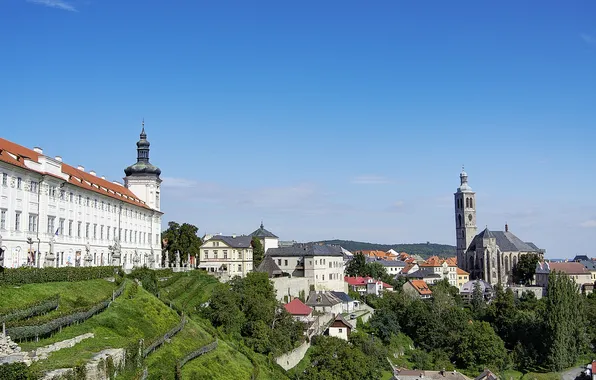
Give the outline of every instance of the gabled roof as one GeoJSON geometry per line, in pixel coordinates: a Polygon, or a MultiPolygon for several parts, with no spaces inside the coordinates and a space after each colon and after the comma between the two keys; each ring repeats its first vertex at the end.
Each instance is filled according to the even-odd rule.
{"type": "Polygon", "coordinates": [[[243,235],[239,236],[235,236],[215,235],[206,241],[222,241],[227,245],[233,248],[250,248],[252,239],[250,236],[243,235]]]}
{"type": "Polygon", "coordinates": [[[303,303],[300,299],[296,298],[284,305],[284,307],[290,314],[298,316],[307,316],[311,314],[313,309],[303,303]]]}
{"type": "Polygon", "coordinates": [[[481,374],[474,379],[475,380],[499,380],[499,378],[493,373],[490,370],[486,369],[481,373],[481,374]]]}
{"type": "MultiPolygon", "coordinates": [[[[2,161],[42,175],[47,175],[67,182],[71,185],[80,188],[120,201],[150,210],[153,210],[127,188],[73,167],[61,162],[61,172],[68,177],[66,180],[53,174],[33,169],[25,164],[26,159],[40,165],[40,159],[43,155],[37,152],[4,139],[0,137],[0,161],[2,161]]],[[[46,156],[49,159],[54,160],[52,157],[46,156]]]]}
{"type": "Polygon", "coordinates": [[[456,271],[457,275],[469,275],[469,273],[462,269],[458,267],[456,271]]]}
{"type": "Polygon", "coordinates": [[[379,260],[397,260],[398,256],[398,255],[389,252],[385,252],[380,250],[364,250],[360,251],[363,255],[369,257],[373,257],[379,260]]]}
{"type": "Polygon", "coordinates": [[[582,263],[574,262],[554,262],[541,262],[537,264],[536,273],[549,273],[552,271],[556,271],[565,273],[569,275],[575,275],[588,274],[590,273],[582,263]]]}
{"type": "Polygon", "coordinates": [[[429,287],[427,283],[422,280],[410,280],[409,282],[412,287],[421,295],[432,295],[432,292],[429,287]]]}
{"type": "Polygon", "coordinates": [[[333,306],[342,303],[342,301],[330,292],[321,292],[311,291],[307,300],[306,304],[310,306],[315,307],[333,306]]]}
{"type": "Polygon", "coordinates": [[[275,262],[270,256],[265,256],[265,257],[256,270],[258,272],[265,272],[269,274],[269,277],[277,276],[282,274],[283,272],[275,262]]]}
{"type": "Polygon", "coordinates": [[[347,328],[352,329],[353,329],[353,326],[341,315],[343,314],[337,314],[337,315],[334,320],[334,322],[340,322],[346,326],[347,328]]]}
{"type": "Polygon", "coordinates": [[[353,302],[354,300],[347,294],[345,292],[331,291],[331,293],[341,300],[341,301],[345,303],[349,302],[353,302]]]}
{"type": "Polygon", "coordinates": [[[423,268],[425,269],[420,269],[412,273],[408,274],[406,274],[406,277],[411,278],[421,279],[428,278],[441,278],[441,275],[433,272],[427,268],[423,268]]]}
{"type": "Polygon", "coordinates": [[[341,247],[337,245],[323,245],[312,243],[306,244],[296,244],[287,247],[269,248],[266,253],[266,256],[296,257],[311,256],[339,256],[343,258],[343,252],[341,247]]]}
{"type": "Polygon", "coordinates": [[[263,223],[261,222],[260,228],[248,235],[252,237],[263,238],[279,238],[271,232],[265,229],[263,223]]]}
{"type": "Polygon", "coordinates": [[[403,274],[408,274],[408,272],[418,264],[414,263],[407,263],[407,264],[402,270],[400,273],[403,274]]]}

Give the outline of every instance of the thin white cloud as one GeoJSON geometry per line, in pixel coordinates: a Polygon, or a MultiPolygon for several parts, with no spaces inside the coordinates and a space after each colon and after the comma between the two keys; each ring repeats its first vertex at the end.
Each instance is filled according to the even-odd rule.
{"type": "Polygon", "coordinates": [[[60,0],[27,0],[27,2],[46,6],[48,7],[60,9],[72,12],[77,12],[76,8],[70,4],[64,1],[60,0]]]}
{"type": "Polygon", "coordinates": [[[596,228],[596,219],[593,219],[585,221],[581,223],[580,222],[580,226],[586,228],[596,228]]]}
{"type": "Polygon", "coordinates": [[[581,33],[580,36],[582,40],[586,43],[590,45],[596,46],[596,36],[592,34],[585,33],[581,33]]]}
{"type": "Polygon", "coordinates": [[[351,179],[351,183],[356,184],[368,185],[371,184],[387,184],[391,182],[388,178],[382,176],[370,175],[365,175],[361,176],[358,176],[351,179]]]}

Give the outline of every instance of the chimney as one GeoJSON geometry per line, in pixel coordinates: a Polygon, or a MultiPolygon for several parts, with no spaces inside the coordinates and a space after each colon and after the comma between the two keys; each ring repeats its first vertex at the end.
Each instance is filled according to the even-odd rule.
{"type": "Polygon", "coordinates": [[[76,168],[79,170],[84,172],[85,170],[86,169],[82,166],[80,165],[76,168]]]}
{"type": "Polygon", "coordinates": [[[40,147],[34,147],[33,149],[36,153],[41,154],[43,154],[43,149],[40,147]]]}
{"type": "Polygon", "coordinates": [[[505,232],[508,232],[508,225],[506,222],[505,227],[505,232]]]}
{"type": "Polygon", "coordinates": [[[96,176],[96,172],[92,170],[88,173],[94,176],[96,176]]]}
{"type": "Polygon", "coordinates": [[[63,162],[62,157],[60,156],[55,156],[55,160],[59,162],[63,162]]]}
{"type": "Polygon", "coordinates": [[[107,178],[105,176],[101,176],[101,179],[104,180],[107,178]]]}

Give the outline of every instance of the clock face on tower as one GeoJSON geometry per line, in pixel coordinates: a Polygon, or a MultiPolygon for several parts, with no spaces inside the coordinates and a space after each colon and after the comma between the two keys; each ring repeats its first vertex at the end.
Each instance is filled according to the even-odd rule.
{"type": "Polygon", "coordinates": [[[468,215],[468,219],[471,223],[473,218],[472,214],[470,214],[468,215]]]}

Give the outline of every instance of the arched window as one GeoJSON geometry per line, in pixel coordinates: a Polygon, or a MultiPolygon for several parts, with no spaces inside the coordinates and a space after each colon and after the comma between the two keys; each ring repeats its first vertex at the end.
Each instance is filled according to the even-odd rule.
{"type": "Polygon", "coordinates": [[[473,205],[473,200],[474,199],[470,198],[469,207],[471,208],[475,207],[473,205]]]}
{"type": "Polygon", "coordinates": [[[509,262],[509,258],[505,258],[504,261],[505,261],[504,265],[505,267],[505,271],[507,275],[509,273],[509,269],[510,265],[509,262]]]}
{"type": "Polygon", "coordinates": [[[458,227],[461,227],[462,225],[462,219],[461,214],[458,214],[458,227]]]}
{"type": "Polygon", "coordinates": [[[469,259],[469,265],[468,270],[470,271],[474,269],[474,256],[470,256],[469,259]]]}
{"type": "Polygon", "coordinates": [[[518,262],[517,256],[514,256],[513,258],[513,262],[512,269],[516,267],[517,266],[517,262],[518,262]]]}
{"type": "Polygon", "coordinates": [[[469,206],[469,200],[467,197],[465,201],[466,207],[467,209],[469,206]]]}

